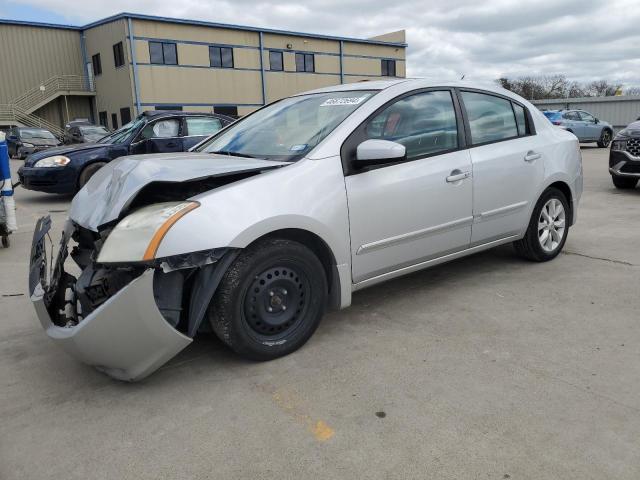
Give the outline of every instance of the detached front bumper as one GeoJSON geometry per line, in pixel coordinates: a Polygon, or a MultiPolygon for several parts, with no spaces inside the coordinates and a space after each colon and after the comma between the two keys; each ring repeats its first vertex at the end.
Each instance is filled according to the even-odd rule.
{"type": "Polygon", "coordinates": [[[53,322],[51,312],[57,303],[51,301],[57,295],[64,295],[66,273],[62,267],[67,254],[67,244],[71,236],[72,224],[67,222],[53,272],[47,280],[47,260],[45,241],[52,222],[45,216],[37,224],[33,239],[29,280],[30,294],[38,317],[48,336],[70,355],[87,364],[93,366],[116,379],[130,381],[140,380],[153,372],[191,343],[192,339],[173,328],[162,315],[154,298],[154,270],[149,268],[73,326],[59,326],[53,322]]]}

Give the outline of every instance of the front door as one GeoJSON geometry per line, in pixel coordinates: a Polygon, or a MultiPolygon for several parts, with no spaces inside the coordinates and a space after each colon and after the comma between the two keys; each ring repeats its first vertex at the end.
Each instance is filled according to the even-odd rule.
{"type": "Polygon", "coordinates": [[[348,171],[345,179],[347,191],[350,223],[353,281],[356,283],[404,267],[467,248],[470,242],[472,215],[472,189],[470,153],[463,148],[462,127],[456,115],[453,92],[446,90],[429,90],[403,96],[375,114],[351,136],[359,142],[368,139],[385,139],[406,145],[407,161],[364,171],[348,171]]]}
{"type": "Polygon", "coordinates": [[[183,151],[183,139],[181,136],[181,119],[178,117],[159,119],[148,123],[143,129],[136,140],[131,146],[131,150],[133,154],[178,152],[183,151]]]}
{"type": "Polygon", "coordinates": [[[597,124],[594,116],[586,112],[580,111],[579,114],[581,118],[583,126],[584,136],[585,140],[590,140],[595,141],[600,139],[601,129],[600,125],[597,124]]]}
{"type": "Polygon", "coordinates": [[[474,91],[461,91],[461,98],[466,112],[471,143],[470,153],[473,167],[474,219],[471,242],[473,246],[519,234],[528,223],[530,209],[537,200],[536,195],[544,175],[544,156],[549,153],[536,135],[531,117],[523,106],[507,98],[496,95],[474,91]]]}

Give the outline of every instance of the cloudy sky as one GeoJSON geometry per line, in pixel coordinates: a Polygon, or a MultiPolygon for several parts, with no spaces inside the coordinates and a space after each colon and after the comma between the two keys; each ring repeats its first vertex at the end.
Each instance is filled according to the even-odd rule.
{"type": "Polygon", "coordinates": [[[0,0],[0,18],[7,18],[58,23],[83,24],[122,11],[318,33],[357,37],[366,37],[401,29],[407,29],[409,76],[446,79],[457,78],[464,74],[467,79],[492,80],[501,76],[517,76],[529,74],[564,74],[570,79],[584,82],[603,78],[629,86],[640,86],[640,0],[448,0],[180,0],[176,1],[126,0],[0,0]]]}

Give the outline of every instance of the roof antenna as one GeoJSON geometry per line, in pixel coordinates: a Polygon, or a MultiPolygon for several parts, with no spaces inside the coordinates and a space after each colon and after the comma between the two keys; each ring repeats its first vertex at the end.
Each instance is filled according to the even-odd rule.
{"type": "Polygon", "coordinates": [[[465,76],[465,74],[463,74],[461,78],[460,79],[460,80],[464,80],[465,76]]]}

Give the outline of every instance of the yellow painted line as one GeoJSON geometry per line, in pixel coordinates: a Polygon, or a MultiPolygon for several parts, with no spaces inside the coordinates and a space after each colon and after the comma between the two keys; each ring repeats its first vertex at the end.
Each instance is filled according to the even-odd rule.
{"type": "Polygon", "coordinates": [[[295,422],[306,426],[307,430],[311,433],[318,442],[325,442],[331,439],[335,434],[335,430],[324,421],[319,419],[314,419],[308,414],[303,406],[303,402],[299,399],[295,393],[281,389],[270,392],[274,403],[284,412],[291,416],[295,422]]]}

